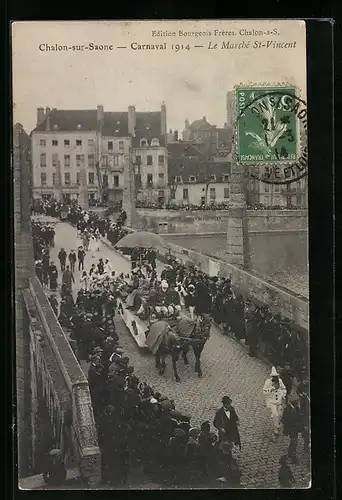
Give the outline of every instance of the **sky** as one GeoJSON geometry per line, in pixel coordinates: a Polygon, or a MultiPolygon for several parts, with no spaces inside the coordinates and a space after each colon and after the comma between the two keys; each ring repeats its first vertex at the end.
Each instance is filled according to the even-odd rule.
{"type": "Polygon", "coordinates": [[[101,21],[83,22],[19,22],[13,24],[13,87],[14,121],[22,124],[28,133],[36,126],[36,111],[39,106],[61,109],[95,109],[100,103],[106,111],[126,111],[129,105],[135,105],[137,111],[158,111],[164,100],[167,110],[167,128],[183,130],[186,117],[192,122],[205,116],[212,125],[223,126],[226,119],[226,93],[238,84],[261,83],[273,84],[282,82],[296,84],[305,95],[306,84],[305,27],[302,21],[191,21],[107,22],[101,21]],[[222,42],[240,43],[249,40],[252,45],[256,40],[296,41],[295,49],[221,49],[222,42]],[[91,51],[39,51],[40,44],[57,45],[87,45],[91,43],[114,45],[115,50],[107,52],[91,51]],[[132,42],[143,44],[156,44],[167,43],[167,50],[143,51],[130,48],[132,42]],[[278,32],[277,36],[240,35],[240,30],[273,30],[275,26],[278,32]],[[178,36],[152,36],[152,30],[175,31],[178,36]],[[179,30],[186,32],[212,32],[206,36],[179,36],[179,30]],[[172,49],[171,44],[191,44],[191,49],[176,52],[172,49]],[[215,29],[222,31],[233,31],[236,35],[213,35],[215,29]],[[213,50],[208,48],[209,42],[218,44],[218,48],[213,50]],[[116,46],[128,46],[118,50],[116,46]],[[196,49],[194,45],[204,45],[196,49]]]}

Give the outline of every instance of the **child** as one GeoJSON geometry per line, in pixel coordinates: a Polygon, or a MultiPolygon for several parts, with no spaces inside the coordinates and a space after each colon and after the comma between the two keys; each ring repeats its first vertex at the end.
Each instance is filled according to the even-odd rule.
{"type": "Polygon", "coordinates": [[[88,290],[88,276],[86,271],[83,271],[81,278],[80,277],[81,289],[82,289],[86,291],[88,290]]]}

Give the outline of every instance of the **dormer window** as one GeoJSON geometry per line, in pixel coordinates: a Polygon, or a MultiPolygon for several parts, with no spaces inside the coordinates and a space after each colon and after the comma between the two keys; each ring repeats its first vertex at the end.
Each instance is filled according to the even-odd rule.
{"type": "Polygon", "coordinates": [[[180,176],[175,176],[175,182],[177,183],[181,183],[182,181],[182,177],[180,176]]]}
{"type": "Polygon", "coordinates": [[[54,124],[53,127],[54,130],[58,130],[58,125],[56,124],[54,124]]]}
{"type": "Polygon", "coordinates": [[[83,128],[82,127],[81,124],[78,124],[76,128],[79,129],[83,128]]]}
{"type": "Polygon", "coordinates": [[[159,140],[157,138],[153,138],[151,142],[151,146],[154,147],[159,147],[159,140]]]}
{"type": "Polygon", "coordinates": [[[140,140],[140,146],[143,147],[147,147],[148,145],[147,139],[143,138],[140,140]]]}
{"type": "Polygon", "coordinates": [[[192,176],[189,176],[189,182],[196,182],[196,177],[194,175],[190,175],[192,176]]]}
{"type": "Polygon", "coordinates": [[[210,176],[210,180],[214,182],[216,181],[216,175],[213,174],[210,176]]]}
{"type": "Polygon", "coordinates": [[[223,177],[223,181],[228,181],[229,179],[229,175],[228,174],[224,174],[223,177]]]}

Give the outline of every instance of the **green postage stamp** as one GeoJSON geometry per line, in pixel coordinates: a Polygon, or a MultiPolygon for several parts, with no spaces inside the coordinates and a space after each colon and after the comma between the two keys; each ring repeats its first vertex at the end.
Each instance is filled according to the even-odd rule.
{"type": "Polygon", "coordinates": [[[296,93],[296,88],[289,86],[285,87],[239,87],[235,89],[236,115],[236,147],[237,163],[244,165],[257,165],[295,162],[298,158],[298,123],[296,93]]]}

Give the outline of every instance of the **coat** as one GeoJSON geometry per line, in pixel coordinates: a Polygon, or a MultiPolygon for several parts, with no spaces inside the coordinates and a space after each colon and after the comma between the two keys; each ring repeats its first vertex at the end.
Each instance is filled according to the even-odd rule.
{"type": "Polygon", "coordinates": [[[282,417],[283,428],[283,432],[286,436],[290,436],[295,435],[302,431],[304,427],[303,424],[303,417],[301,411],[300,405],[295,405],[289,404],[284,410],[282,417]]]}
{"type": "Polygon", "coordinates": [[[241,447],[241,442],[239,432],[237,425],[239,419],[234,408],[230,407],[228,411],[230,412],[230,418],[228,419],[226,415],[225,411],[222,406],[216,413],[213,423],[215,428],[219,430],[219,437],[220,441],[227,441],[232,442],[236,445],[241,447]],[[224,428],[224,432],[220,431],[224,428]]]}
{"type": "Polygon", "coordinates": [[[207,286],[203,283],[198,283],[195,290],[195,310],[196,314],[207,314],[211,312],[212,300],[207,286]]]}

